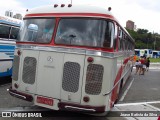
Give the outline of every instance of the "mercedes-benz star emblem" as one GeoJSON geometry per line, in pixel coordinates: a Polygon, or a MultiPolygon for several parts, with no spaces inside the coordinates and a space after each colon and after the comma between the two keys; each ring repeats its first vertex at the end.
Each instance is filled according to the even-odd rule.
{"type": "Polygon", "coordinates": [[[53,61],[53,58],[50,56],[48,56],[47,59],[50,63],[51,62],[53,61]]]}

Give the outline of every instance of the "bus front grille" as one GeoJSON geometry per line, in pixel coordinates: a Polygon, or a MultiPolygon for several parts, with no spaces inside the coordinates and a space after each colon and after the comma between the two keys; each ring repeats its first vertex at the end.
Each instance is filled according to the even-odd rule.
{"type": "Polygon", "coordinates": [[[30,57],[25,57],[23,67],[23,74],[22,78],[24,83],[33,84],[34,84],[35,80],[36,72],[36,68],[37,62],[36,58],[30,57]]]}
{"type": "Polygon", "coordinates": [[[20,57],[15,55],[14,57],[13,64],[12,78],[14,80],[18,80],[19,67],[20,61],[20,57]]]}
{"type": "Polygon", "coordinates": [[[62,88],[66,91],[70,92],[74,92],[74,93],[78,91],[79,87],[80,70],[80,65],[78,63],[72,62],[67,62],[64,64],[63,75],[62,88]]]}
{"type": "Polygon", "coordinates": [[[85,91],[87,94],[96,95],[100,94],[102,88],[102,84],[103,76],[104,69],[102,65],[93,64],[89,64],[87,68],[86,81],[85,87],[85,91]]]}

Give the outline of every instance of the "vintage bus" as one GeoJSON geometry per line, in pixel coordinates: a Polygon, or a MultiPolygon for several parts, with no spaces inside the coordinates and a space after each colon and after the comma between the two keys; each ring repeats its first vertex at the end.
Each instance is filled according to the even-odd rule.
{"type": "Polygon", "coordinates": [[[160,58],[160,51],[154,50],[153,50],[152,54],[152,58],[160,58]]]}
{"type": "Polygon", "coordinates": [[[110,12],[110,8],[106,9],[89,5],[64,5],[66,4],[58,5],[53,5],[45,6],[33,9],[28,11],[24,18],[24,25],[23,29],[20,33],[20,38],[16,45],[16,49],[14,53],[13,73],[12,82],[12,87],[8,90],[11,95],[34,103],[34,105],[40,106],[55,110],[68,110],[98,113],[104,113],[110,110],[118,98],[119,92],[123,87],[130,75],[132,70],[132,61],[134,53],[134,41],[128,33],[118,22],[110,12]]]}
{"type": "Polygon", "coordinates": [[[0,79],[7,77],[10,77],[12,74],[12,65],[14,54],[15,44],[16,44],[15,40],[17,39],[19,31],[20,25],[21,21],[13,18],[11,18],[4,16],[0,16],[0,79]]]}
{"type": "Polygon", "coordinates": [[[152,49],[135,49],[135,55],[137,55],[139,57],[143,56],[148,57],[152,57],[152,49]]]}

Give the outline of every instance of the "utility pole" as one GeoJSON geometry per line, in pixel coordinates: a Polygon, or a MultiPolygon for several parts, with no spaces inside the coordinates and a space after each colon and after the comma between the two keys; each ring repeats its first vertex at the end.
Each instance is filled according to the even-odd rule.
{"type": "Polygon", "coordinates": [[[148,48],[148,42],[149,38],[147,38],[147,50],[148,48]]]}
{"type": "Polygon", "coordinates": [[[156,39],[157,35],[156,37],[155,35],[154,40],[155,38],[154,43],[154,51],[156,47],[156,39]]]}

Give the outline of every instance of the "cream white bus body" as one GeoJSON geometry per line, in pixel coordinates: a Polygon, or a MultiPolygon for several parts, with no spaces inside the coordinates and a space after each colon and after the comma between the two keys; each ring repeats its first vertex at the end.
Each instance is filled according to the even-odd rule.
{"type": "Polygon", "coordinates": [[[122,28],[118,22],[108,10],[94,6],[58,5],[50,5],[29,10],[24,18],[24,28],[21,32],[21,38],[17,43],[17,47],[14,56],[13,76],[12,85],[9,91],[11,95],[18,97],[25,100],[33,102],[36,105],[56,110],[62,110],[60,109],[79,111],[98,113],[102,113],[110,110],[117,99],[120,90],[124,85],[132,70],[132,59],[134,52],[134,41],[124,28],[122,28]],[[50,37],[45,33],[46,31],[49,33],[50,37]],[[51,28],[47,31],[46,27],[51,28]],[[38,39],[40,35],[42,38],[38,39]],[[41,34],[45,34],[45,37],[41,34]]]}

